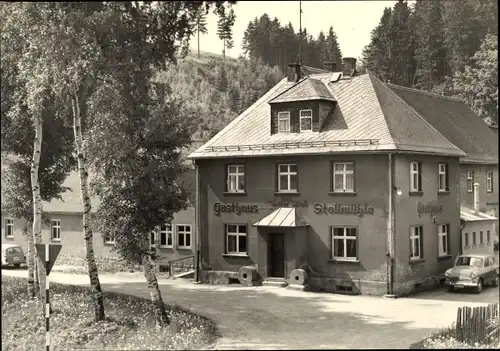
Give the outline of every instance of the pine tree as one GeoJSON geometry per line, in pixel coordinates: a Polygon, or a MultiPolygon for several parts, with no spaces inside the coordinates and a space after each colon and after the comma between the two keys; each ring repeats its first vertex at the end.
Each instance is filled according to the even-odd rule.
{"type": "Polygon", "coordinates": [[[219,38],[223,41],[223,58],[225,59],[227,45],[228,41],[232,41],[232,37],[233,35],[232,30],[234,25],[235,19],[235,14],[233,8],[227,14],[223,7],[219,12],[219,16],[217,24],[217,34],[219,38]]]}
{"type": "Polygon", "coordinates": [[[332,26],[330,26],[327,37],[326,38],[326,50],[328,54],[328,60],[336,63],[338,71],[342,66],[342,54],[341,50],[339,46],[337,35],[334,31],[332,26]]]}
{"type": "Polygon", "coordinates": [[[208,32],[207,27],[207,23],[206,19],[207,13],[206,9],[202,7],[200,7],[196,12],[193,19],[191,23],[193,30],[197,35],[197,49],[198,57],[200,57],[200,34],[205,34],[208,32]]]}

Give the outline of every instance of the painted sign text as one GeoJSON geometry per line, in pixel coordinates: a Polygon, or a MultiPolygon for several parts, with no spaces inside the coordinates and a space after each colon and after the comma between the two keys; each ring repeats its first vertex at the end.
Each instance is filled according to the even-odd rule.
{"type": "Polygon", "coordinates": [[[352,215],[356,215],[362,217],[365,215],[374,215],[374,208],[366,204],[362,205],[361,204],[343,205],[339,203],[334,204],[314,203],[314,212],[317,214],[331,214],[352,215]]]}
{"type": "Polygon", "coordinates": [[[234,202],[230,204],[224,204],[216,202],[214,205],[214,211],[215,215],[220,216],[221,213],[233,213],[239,215],[242,213],[258,213],[258,205],[246,204],[234,203],[234,202]]]}

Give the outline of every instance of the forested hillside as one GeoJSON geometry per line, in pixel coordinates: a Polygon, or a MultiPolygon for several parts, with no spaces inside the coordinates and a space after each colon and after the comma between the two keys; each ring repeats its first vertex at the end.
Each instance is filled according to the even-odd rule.
{"type": "Polygon", "coordinates": [[[487,121],[496,124],[498,120],[498,44],[497,40],[498,30],[498,0],[442,0],[428,1],[418,0],[412,6],[402,0],[398,0],[393,7],[386,8],[377,27],[372,31],[371,40],[363,52],[364,66],[385,81],[404,86],[459,97],[463,99],[481,116],[487,121]]]}
{"type": "Polygon", "coordinates": [[[193,54],[189,55],[178,62],[176,66],[170,66],[167,71],[159,73],[159,79],[169,82],[173,93],[183,98],[187,107],[194,119],[193,144],[192,148],[207,140],[214,135],[246,109],[284,77],[277,67],[272,68],[258,59],[234,59],[213,54],[202,53],[199,58],[193,54]]]}

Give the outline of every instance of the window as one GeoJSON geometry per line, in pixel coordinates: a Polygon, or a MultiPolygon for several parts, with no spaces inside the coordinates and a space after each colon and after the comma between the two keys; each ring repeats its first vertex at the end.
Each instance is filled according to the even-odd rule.
{"type": "Polygon", "coordinates": [[[332,256],[334,259],[349,260],[357,260],[357,229],[353,227],[331,227],[332,239],[332,256]]]}
{"type": "Polygon", "coordinates": [[[300,130],[301,132],[306,131],[312,131],[312,110],[300,110],[300,130]]]}
{"type": "Polygon", "coordinates": [[[438,225],[438,239],[439,241],[438,245],[439,251],[439,256],[445,256],[449,254],[448,242],[449,238],[449,224],[442,224],[438,225]]]}
{"type": "Polygon", "coordinates": [[[226,236],[226,254],[239,255],[247,255],[247,225],[230,224],[226,224],[225,228],[226,236]]]}
{"type": "Polygon", "coordinates": [[[415,226],[410,228],[410,260],[418,260],[423,258],[423,245],[422,240],[423,230],[423,226],[415,226]]]}
{"type": "Polygon", "coordinates": [[[172,248],[173,246],[173,234],[172,225],[170,224],[166,224],[160,227],[160,247],[167,248],[172,248]]]}
{"type": "Polygon", "coordinates": [[[354,168],[352,162],[348,162],[344,163],[333,163],[333,188],[334,192],[354,192],[354,168]]]}
{"type": "Polygon", "coordinates": [[[485,244],[484,243],[483,231],[480,231],[479,234],[479,244],[481,245],[485,244]]]}
{"type": "Polygon", "coordinates": [[[464,240],[466,248],[468,245],[469,247],[469,237],[468,233],[464,233],[464,240]]]}
{"type": "Polygon", "coordinates": [[[488,229],[486,232],[487,238],[487,242],[488,244],[491,243],[491,237],[490,232],[488,229]]]}
{"type": "Polygon", "coordinates": [[[487,172],[486,177],[486,192],[493,192],[493,172],[487,172]]]}
{"type": "Polygon", "coordinates": [[[176,225],[177,241],[177,247],[180,248],[187,248],[185,249],[191,248],[191,226],[189,225],[176,225]]]}
{"type": "Polygon", "coordinates": [[[5,221],[5,229],[4,227],[5,233],[5,237],[8,238],[13,238],[14,236],[14,220],[10,218],[6,218],[5,221]]]}
{"type": "Polygon", "coordinates": [[[297,164],[279,164],[278,167],[278,192],[298,192],[298,184],[297,180],[298,174],[297,164]]]}
{"type": "Polygon", "coordinates": [[[103,234],[103,240],[104,244],[115,244],[115,239],[113,235],[109,234],[103,234]]]}
{"type": "Polygon", "coordinates": [[[61,224],[60,220],[51,220],[51,240],[56,241],[60,241],[61,239],[60,231],[61,227],[60,228],[61,224]]]}
{"type": "Polygon", "coordinates": [[[421,183],[421,163],[417,162],[411,162],[410,165],[410,191],[413,192],[418,192],[422,190],[421,183]]]}
{"type": "Polygon", "coordinates": [[[468,172],[467,173],[467,192],[473,192],[474,174],[474,172],[470,171],[468,172]]]}
{"type": "Polygon", "coordinates": [[[245,165],[229,165],[227,169],[227,191],[232,193],[243,192],[245,191],[245,165]]]}
{"type": "Polygon", "coordinates": [[[476,232],[473,232],[472,235],[472,244],[473,246],[477,245],[476,234],[476,232]]]}
{"type": "Polygon", "coordinates": [[[284,112],[278,112],[278,132],[290,132],[290,112],[286,111],[284,112]]]}
{"type": "Polygon", "coordinates": [[[438,191],[440,192],[444,192],[449,191],[448,178],[448,164],[441,163],[438,165],[439,181],[439,186],[438,191]]]}

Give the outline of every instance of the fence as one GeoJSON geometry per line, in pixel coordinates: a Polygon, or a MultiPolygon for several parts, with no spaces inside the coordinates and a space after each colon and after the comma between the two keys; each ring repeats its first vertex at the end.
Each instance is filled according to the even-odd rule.
{"type": "Polygon", "coordinates": [[[499,309],[499,304],[491,304],[487,306],[477,307],[460,307],[457,312],[456,329],[456,340],[470,344],[479,343],[487,343],[500,338],[500,331],[498,327],[499,309]],[[494,330],[489,327],[492,319],[496,319],[497,328],[494,330]]]}

